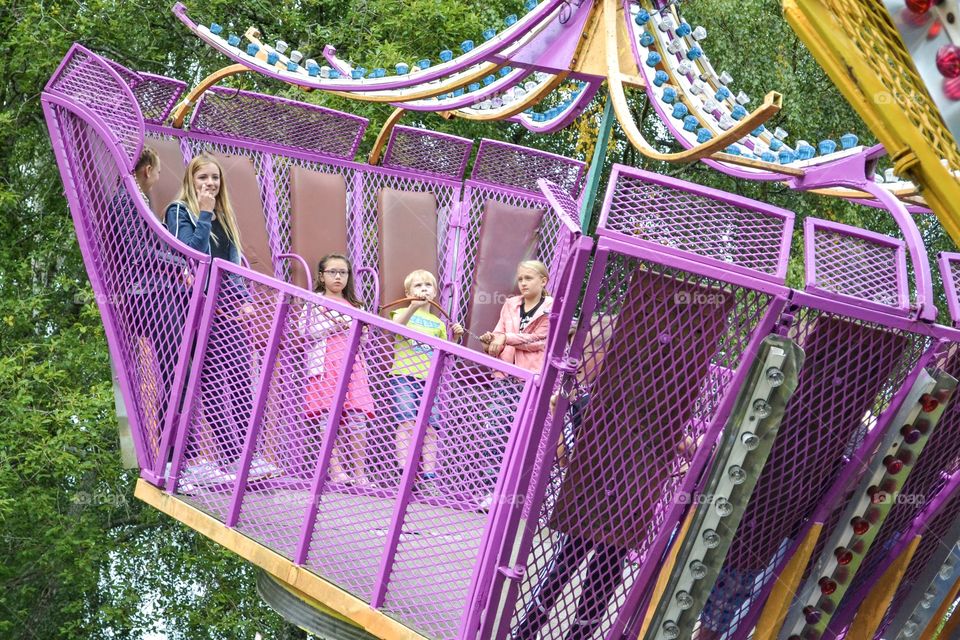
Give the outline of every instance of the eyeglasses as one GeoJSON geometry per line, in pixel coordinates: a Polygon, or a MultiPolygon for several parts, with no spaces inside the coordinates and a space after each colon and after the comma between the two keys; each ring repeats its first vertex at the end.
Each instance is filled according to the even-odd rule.
{"type": "Polygon", "coordinates": [[[333,277],[347,277],[350,271],[339,269],[331,269],[329,270],[324,270],[323,274],[333,277]]]}

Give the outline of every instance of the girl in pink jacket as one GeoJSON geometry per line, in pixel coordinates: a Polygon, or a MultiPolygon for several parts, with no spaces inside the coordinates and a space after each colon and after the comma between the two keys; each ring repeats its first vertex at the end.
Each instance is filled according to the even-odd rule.
{"type": "Polygon", "coordinates": [[[508,298],[502,307],[499,320],[494,330],[483,334],[479,338],[486,346],[486,353],[531,371],[539,372],[543,364],[549,325],[549,313],[552,307],[553,299],[545,289],[548,279],[548,270],[542,262],[534,260],[520,262],[517,269],[517,283],[520,295],[508,298]]]}

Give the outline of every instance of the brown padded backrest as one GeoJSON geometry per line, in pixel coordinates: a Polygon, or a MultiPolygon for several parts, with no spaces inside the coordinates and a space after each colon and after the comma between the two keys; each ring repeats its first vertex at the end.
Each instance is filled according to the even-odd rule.
{"type": "Polygon", "coordinates": [[[495,328],[503,304],[507,297],[516,294],[516,271],[518,263],[535,257],[539,239],[539,229],[545,210],[519,207],[498,202],[494,200],[486,200],[480,229],[473,284],[467,309],[466,323],[468,331],[468,347],[480,350],[483,346],[472,334],[480,335],[495,328]]]}
{"type": "Polygon", "coordinates": [[[151,139],[147,143],[158,155],[160,163],[160,173],[158,181],[149,192],[151,207],[161,224],[165,224],[163,217],[168,206],[176,197],[181,186],[185,169],[185,165],[178,140],[167,138],[162,139],[151,139]]]}
{"type": "Polygon", "coordinates": [[[251,268],[265,275],[273,276],[274,272],[266,227],[266,222],[253,160],[246,156],[211,153],[221,164],[225,174],[224,181],[229,191],[230,200],[236,214],[241,239],[242,251],[251,268]]]}
{"type": "MultiPolygon", "coordinates": [[[[315,286],[317,278],[317,268],[320,258],[330,253],[339,253],[347,255],[347,201],[345,181],[341,175],[323,173],[294,165],[291,169],[290,181],[291,199],[291,251],[305,259],[310,268],[315,286]]],[[[292,282],[299,287],[306,287],[307,279],[299,262],[292,261],[292,282]]]]}
{"type": "Polygon", "coordinates": [[[378,218],[377,222],[380,253],[379,275],[380,279],[380,305],[385,304],[404,297],[403,281],[407,274],[418,269],[425,269],[437,276],[437,205],[435,195],[431,192],[414,192],[383,188],[378,195],[378,218]]]}

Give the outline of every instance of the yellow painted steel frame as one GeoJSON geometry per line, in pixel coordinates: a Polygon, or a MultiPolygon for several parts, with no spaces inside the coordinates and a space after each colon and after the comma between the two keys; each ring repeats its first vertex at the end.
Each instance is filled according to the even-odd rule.
{"type": "Polygon", "coordinates": [[[300,566],[261,545],[199,510],[153,486],[141,479],[137,483],[134,496],[158,510],[163,512],[266,571],[293,590],[321,603],[341,618],[352,623],[378,637],[388,640],[427,640],[425,638],[355,597],[300,566]]]}
{"type": "Polygon", "coordinates": [[[368,163],[371,165],[378,165],[384,149],[394,128],[406,111],[402,108],[396,108],[386,120],[379,133],[375,141],[372,149],[368,157],[368,163]]]}
{"type": "Polygon", "coordinates": [[[881,0],[783,0],[783,10],[788,21],[847,99],[887,149],[899,175],[909,179],[919,186],[927,204],[935,212],[944,228],[956,244],[960,245],[960,180],[950,172],[960,172],[960,151],[912,63],[909,54],[881,0]],[[948,166],[940,164],[944,158],[948,166]]]}
{"type": "Polygon", "coordinates": [[[806,567],[816,547],[816,543],[822,531],[823,523],[815,522],[811,527],[800,546],[794,554],[782,572],[770,593],[756,626],[755,638],[777,638],[794,598],[806,567]]]}
{"type": "Polygon", "coordinates": [[[664,153],[657,150],[647,142],[634,121],[627,103],[623,80],[621,76],[618,49],[618,21],[623,20],[621,4],[615,0],[604,0],[604,20],[607,42],[606,52],[608,68],[607,79],[610,95],[618,119],[628,139],[644,156],[656,160],[679,163],[693,162],[712,155],[740,139],[780,111],[782,97],[777,92],[770,92],[758,108],[732,128],[704,143],[676,153],[664,153]]]}
{"type": "Polygon", "coordinates": [[[886,570],[861,604],[844,640],[872,640],[893,597],[897,588],[901,582],[921,540],[921,536],[915,536],[908,546],[886,570]]]}

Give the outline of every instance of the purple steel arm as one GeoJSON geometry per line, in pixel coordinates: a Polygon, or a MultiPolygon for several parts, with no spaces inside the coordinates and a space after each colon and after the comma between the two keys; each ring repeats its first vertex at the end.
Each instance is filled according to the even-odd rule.
{"type": "Polygon", "coordinates": [[[212,37],[206,29],[201,30],[187,15],[186,7],[178,2],[173,8],[174,15],[196,35],[210,46],[229,58],[269,77],[283,81],[317,89],[336,91],[363,91],[367,92],[399,90],[423,84],[461,71],[486,60],[516,43],[551,17],[565,4],[563,0],[546,0],[508,29],[509,36],[496,38],[475,48],[471,51],[448,62],[436,65],[415,74],[409,74],[405,77],[393,77],[361,80],[339,79],[332,80],[284,71],[276,67],[271,68],[257,63],[238,49],[229,47],[221,38],[212,37]]]}

